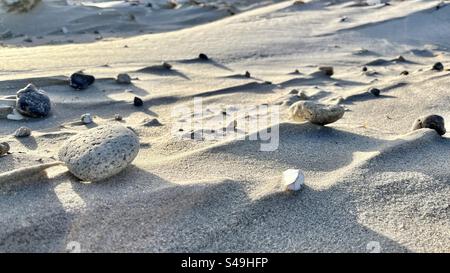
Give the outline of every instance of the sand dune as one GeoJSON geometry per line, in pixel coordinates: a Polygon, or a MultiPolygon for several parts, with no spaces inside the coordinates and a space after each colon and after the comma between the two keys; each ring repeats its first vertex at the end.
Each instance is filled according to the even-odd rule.
{"type": "MultiPolygon", "coordinates": [[[[99,125],[121,123],[133,129],[140,136],[140,152],[133,164],[119,174],[99,183],[82,183],[59,165],[39,175],[0,185],[0,252],[65,252],[70,241],[80,242],[82,252],[238,252],[368,252],[375,241],[383,252],[450,252],[449,160],[450,144],[446,135],[441,137],[433,129],[410,130],[414,120],[422,115],[437,114],[450,121],[448,86],[450,7],[437,1],[411,0],[372,5],[361,5],[346,1],[307,1],[303,4],[241,1],[235,16],[223,15],[229,8],[213,1],[214,9],[183,4],[175,9],[126,5],[117,3],[71,6],[58,2],[44,2],[30,13],[3,17],[2,27],[31,36],[44,36],[31,43],[23,43],[23,36],[4,40],[0,50],[0,96],[9,98],[30,82],[45,90],[52,100],[53,108],[49,117],[19,121],[0,119],[0,138],[11,145],[11,154],[0,157],[0,173],[35,164],[55,161],[62,142],[77,133],[99,125]],[[274,151],[261,151],[261,142],[247,139],[264,129],[238,131],[245,141],[231,136],[216,140],[180,139],[173,135],[179,120],[192,118],[196,122],[204,122],[219,116],[245,115],[242,105],[280,105],[280,119],[274,122],[279,131],[279,146],[274,151]],[[288,119],[288,106],[299,100],[291,89],[303,91],[311,101],[344,105],[346,111],[343,118],[326,126],[294,122],[288,119]],[[294,193],[284,191],[280,182],[282,172],[290,168],[301,169],[306,177],[304,189],[294,193]],[[68,75],[79,70],[96,76],[95,84],[79,92],[68,85],[68,75]],[[200,117],[190,113],[176,120],[172,115],[175,107],[193,107],[195,98],[202,98],[208,113],[200,117]],[[29,126],[33,132],[29,138],[15,138],[12,134],[19,126],[29,126]],[[114,81],[118,73],[130,73],[131,85],[120,85],[114,81]],[[317,72],[319,66],[333,66],[334,74],[326,77],[317,72]],[[80,116],[85,113],[94,114],[94,124],[80,124],[80,116]],[[97,41],[87,26],[94,24],[106,40],[97,41]],[[136,22],[128,23],[122,14],[134,11],[136,22]],[[43,15],[57,18],[50,24],[39,23],[43,15]],[[135,95],[144,101],[143,107],[132,106],[135,95]],[[443,71],[431,70],[436,61],[445,65],[443,71]],[[380,97],[366,92],[373,87],[380,89],[380,97]],[[68,34],[54,32],[61,27],[71,29],[68,34]],[[161,66],[162,61],[172,64],[171,70],[161,66]],[[200,53],[208,54],[209,60],[198,59],[200,53]],[[116,113],[124,117],[122,121],[113,120],[116,113]],[[37,22],[32,29],[25,19],[37,22]],[[102,16],[96,15],[99,10],[105,11],[102,16]],[[144,33],[138,32],[144,24],[144,33]],[[106,34],[112,28],[117,32],[106,34]]],[[[225,124],[211,123],[207,130],[220,131],[225,124]]],[[[190,136],[196,130],[185,130],[178,133],[190,136]]]]}

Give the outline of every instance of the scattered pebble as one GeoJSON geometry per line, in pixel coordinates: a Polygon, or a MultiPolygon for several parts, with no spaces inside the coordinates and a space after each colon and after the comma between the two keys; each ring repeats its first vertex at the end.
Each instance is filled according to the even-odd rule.
{"type": "Polygon", "coordinates": [[[139,107],[143,106],[143,102],[141,98],[137,97],[134,97],[134,106],[139,107]]]}
{"type": "Polygon", "coordinates": [[[362,70],[363,72],[367,72],[368,70],[369,69],[365,66],[363,66],[362,70]]]}
{"type": "Polygon", "coordinates": [[[326,76],[332,76],[334,73],[334,71],[333,67],[329,66],[321,66],[323,67],[319,67],[319,71],[323,72],[326,76]]]}
{"type": "Polygon", "coordinates": [[[409,75],[409,71],[405,71],[407,70],[403,71],[399,74],[401,75],[405,75],[403,76],[409,75]]]}
{"type": "Polygon", "coordinates": [[[62,27],[61,30],[63,34],[68,34],[68,31],[67,27],[62,27]]]}
{"type": "Polygon", "coordinates": [[[80,117],[82,123],[85,124],[89,124],[93,122],[93,121],[92,117],[90,113],[86,113],[82,115],[81,118],[80,117]]]}
{"type": "Polygon", "coordinates": [[[32,43],[33,42],[32,38],[28,37],[26,37],[23,41],[27,43],[32,43]]]}
{"type": "Polygon", "coordinates": [[[166,62],[163,62],[162,65],[162,67],[169,70],[172,69],[172,65],[166,62]]]}
{"type": "Polygon", "coordinates": [[[162,125],[159,121],[158,119],[154,118],[150,119],[146,119],[142,122],[142,126],[147,127],[162,126],[162,125]]]}
{"type": "Polygon", "coordinates": [[[121,74],[118,74],[116,81],[119,84],[131,84],[131,78],[128,74],[124,73],[119,73],[121,74]]]}
{"type": "Polygon", "coordinates": [[[377,88],[371,88],[369,89],[369,93],[370,93],[375,96],[377,97],[380,96],[380,90],[377,88]]]}
{"type": "Polygon", "coordinates": [[[433,129],[440,135],[444,135],[446,132],[444,119],[442,116],[436,115],[426,115],[428,116],[424,116],[420,117],[413,123],[412,130],[416,130],[424,128],[428,128],[433,129]]]}
{"type": "Polygon", "coordinates": [[[297,96],[298,96],[300,100],[308,100],[309,98],[309,97],[304,90],[300,90],[299,92],[298,90],[297,96]]]}
{"type": "Polygon", "coordinates": [[[23,126],[19,128],[14,132],[14,136],[19,138],[23,137],[27,137],[31,135],[31,129],[27,127],[23,126]]]}
{"type": "Polygon", "coordinates": [[[297,191],[301,189],[304,183],[305,178],[303,172],[302,172],[298,169],[289,169],[285,171],[284,171],[282,175],[282,183],[285,190],[290,191],[297,191]]]}
{"type": "Polygon", "coordinates": [[[0,143],[0,156],[6,155],[9,152],[10,148],[9,144],[7,142],[4,142],[0,143]]]}
{"type": "Polygon", "coordinates": [[[95,77],[94,76],[85,74],[81,72],[76,72],[70,76],[70,86],[78,90],[82,90],[87,88],[92,84],[94,83],[95,79],[95,77]]]}
{"type": "Polygon", "coordinates": [[[200,60],[204,60],[205,61],[209,60],[209,58],[206,54],[202,53],[200,53],[198,57],[200,60]]]}
{"type": "Polygon", "coordinates": [[[94,182],[108,178],[120,172],[128,166],[135,158],[139,151],[139,139],[135,133],[122,125],[115,124],[97,127],[78,134],[68,139],[59,152],[59,159],[65,163],[70,172],[81,180],[94,182]]]}
{"type": "Polygon", "coordinates": [[[345,110],[343,106],[337,105],[327,105],[310,101],[300,101],[293,104],[289,109],[292,119],[299,121],[304,121],[306,120],[314,124],[325,125],[336,121],[343,117],[345,110]]]}
{"type": "Polygon", "coordinates": [[[123,117],[119,114],[115,114],[114,119],[117,121],[122,121],[123,119],[123,117]]]}
{"type": "Polygon", "coordinates": [[[434,70],[439,71],[443,71],[444,67],[442,63],[440,62],[438,62],[434,64],[432,68],[434,70]]]}
{"type": "Polygon", "coordinates": [[[17,92],[16,107],[17,110],[20,114],[31,117],[44,117],[48,115],[51,109],[51,103],[50,99],[46,93],[42,90],[37,89],[33,84],[29,84],[24,88],[17,92]]]}
{"type": "Polygon", "coordinates": [[[250,78],[251,76],[250,72],[248,71],[246,71],[244,75],[246,76],[244,77],[250,78]]]}

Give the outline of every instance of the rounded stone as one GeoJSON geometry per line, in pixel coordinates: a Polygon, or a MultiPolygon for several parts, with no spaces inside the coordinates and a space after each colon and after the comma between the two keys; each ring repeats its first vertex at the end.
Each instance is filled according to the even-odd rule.
{"type": "Polygon", "coordinates": [[[23,137],[27,137],[31,135],[31,129],[27,127],[23,126],[19,128],[14,132],[14,136],[19,138],[23,137]]]}
{"type": "Polygon", "coordinates": [[[162,62],[162,67],[168,70],[171,70],[172,69],[172,65],[170,63],[166,62],[162,62]]]}
{"type": "Polygon", "coordinates": [[[46,93],[42,90],[37,89],[33,84],[29,84],[24,88],[17,92],[16,105],[16,109],[20,114],[31,117],[44,117],[48,115],[51,109],[51,103],[50,99],[46,93]]]}
{"type": "Polygon", "coordinates": [[[0,156],[2,156],[8,153],[10,149],[10,147],[8,143],[7,142],[3,142],[1,143],[0,144],[0,156]]]}
{"type": "Polygon", "coordinates": [[[328,76],[332,76],[334,74],[334,70],[333,67],[329,66],[321,66],[320,68],[319,66],[319,71],[321,71],[324,75],[328,76]]]}
{"type": "Polygon", "coordinates": [[[442,63],[440,62],[438,62],[434,64],[432,68],[434,70],[439,71],[443,71],[444,67],[442,63]]]}
{"type": "Polygon", "coordinates": [[[94,182],[108,178],[120,172],[128,166],[135,158],[139,151],[139,140],[136,134],[124,126],[116,124],[117,125],[107,125],[94,128],[78,134],[68,139],[59,151],[59,159],[65,163],[70,172],[81,180],[94,182]]]}
{"type": "Polygon", "coordinates": [[[131,78],[128,74],[124,73],[119,73],[121,74],[118,74],[116,81],[119,84],[131,84],[131,78]]]}
{"type": "Polygon", "coordinates": [[[114,119],[117,121],[122,121],[123,119],[123,117],[119,114],[115,114],[114,119]]]}
{"type": "Polygon", "coordinates": [[[327,105],[310,101],[300,101],[295,103],[289,108],[290,114],[292,119],[299,121],[304,121],[306,120],[314,124],[325,125],[336,121],[343,117],[345,110],[342,106],[338,105],[327,105]]]}
{"type": "Polygon", "coordinates": [[[377,88],[370,88],[369,91],[371,94],[377,97],[380,96],[380,90],[377,88]]]}
{"type": "Polygon", "coordinates": [[[94,76],[85,74],[81,72],[75,72],[77,73],[73,73],[70,77],[70,83],[69,81],[70,86],[76,89],[80,90],[88,88],[90,85],[94,83],[95,79],[95,77],[94,76]]]}
{"type": "Polygon", "coordinates": [[[209,58],[206,54],[202,53],[200,53],[198,57],[200,60],[204,60],[205,61],[209,60],[209,58]]]}
{"type": "Polygon", "coordinates": [[[424,116],[417,118],[413,124],[412,129],[412,130],[416,130],[424,128],[428,128],[433,129],[440,135],[444,135],[446,132],[445,126],[445,122],[443,117],[438,115],[427,115],[429,116],[424,116]]]}

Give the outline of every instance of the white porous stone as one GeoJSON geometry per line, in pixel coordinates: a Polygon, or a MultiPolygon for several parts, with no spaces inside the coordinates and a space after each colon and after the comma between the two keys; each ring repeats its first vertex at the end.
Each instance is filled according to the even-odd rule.
{"type": "Polygon", "coordinates": [[[64,162],[71,173],[82,180],[91,182],[102,180],[112,176],[120,172],[128,166],[135,158],[139,151],[139,141],[138,137],[134,132],[123,126],[116,124],[97,127],[78,134],[70,138],[61,148],[59,152],[59,159],[64,162]]]}
{"type": "Polygon", "coordinates": [[[314,124],[323,125],[335,122],[344,116],[345,110],[343,106],[337,105],[327,105],[310,101],[299,101],[299,102],[292,104],[289,109],[290,115],[293,120],[300,121],[304,121],[306,120],[314,124]]]}
{"type": "Polygon", "coordinates": [[[282,183],[285,190],[292,191],[297,191],[301,189],[304,183],[304,174],[298,169],[289,169],[285,171],[284,170],[282,177],[282,183]]]}

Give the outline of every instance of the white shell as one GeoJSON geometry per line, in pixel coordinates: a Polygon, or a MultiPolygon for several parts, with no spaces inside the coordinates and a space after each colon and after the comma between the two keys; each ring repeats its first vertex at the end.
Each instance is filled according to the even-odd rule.
{"type": "Polygon", "coordinates": [[[302,171],[298,169],[289,169],[285,171],[284,170],[282,177],[282,183],[285,190],[293,191],[297,191],[301,189],[305,179],[304,175],[302,171]]]}
{"type": "Polygon", "coordinates": [[[22,120],[25,118],[15,109],[13,109],[13,113],[7,115],[7,119],[12,120],[22,120]]]}

